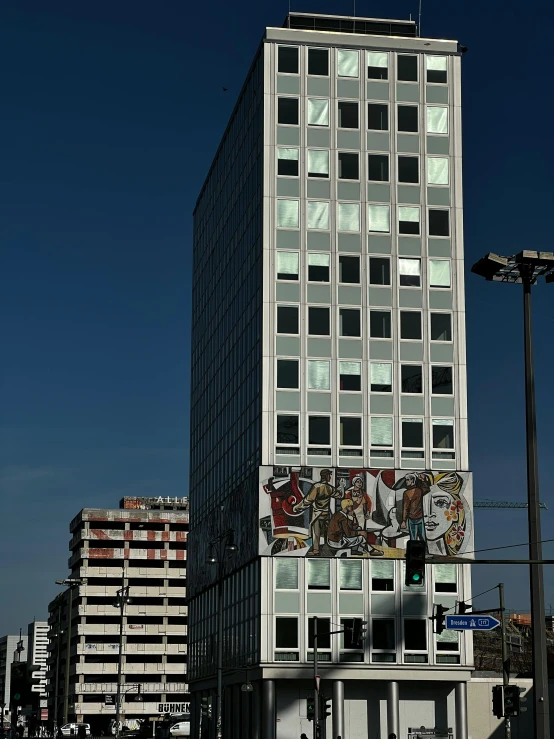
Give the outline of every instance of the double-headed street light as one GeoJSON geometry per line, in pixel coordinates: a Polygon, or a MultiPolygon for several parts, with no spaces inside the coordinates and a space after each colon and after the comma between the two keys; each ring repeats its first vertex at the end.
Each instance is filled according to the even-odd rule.
{"type": "Polygon", "coordinates": [[[212,565],[217,565],[218,569],[217,574],[217,683],[216,706],[216,739],[221,739],[223,735],[222,728],[222,694],[223,690],[222,683],[223,661],[223,579],[225,558],[230,555],[236,553],[238,549],[234,542],[234,532],[231,528],[223,531],[223,505],[219,511],[219,528],[220,534],[210,542],[210,548],[206,563],[212,565]]]}
{"type": "MultiPolygon", "coordinates": [[[[554,253],[525,250],[513,256],[505,257],[490,253],[473,265],[472,271],[490,281],[523,284],[525,372],[526,425],[528,506],[529,560],[542,560],[542,554],[538,472],[535,390],[533,363],[531,299],[531,287],[542,276],[548,284],[554,281],[554,253]]],[[[532,657],[533,671],[535,735],[536,739],[550,739],[547,657],[543,571],[541,564],[530,564],[530,577],[532,633],[532,657]]]]}

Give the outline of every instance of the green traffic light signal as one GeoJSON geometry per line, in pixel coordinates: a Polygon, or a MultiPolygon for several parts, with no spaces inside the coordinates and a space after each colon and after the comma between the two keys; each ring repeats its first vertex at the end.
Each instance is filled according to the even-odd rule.
{"type": "Polygon", "coordinates": [[[315,718],[315,701],[313,697],[311,698],[307,698],[307,719],[312,722],[315,718]]]}

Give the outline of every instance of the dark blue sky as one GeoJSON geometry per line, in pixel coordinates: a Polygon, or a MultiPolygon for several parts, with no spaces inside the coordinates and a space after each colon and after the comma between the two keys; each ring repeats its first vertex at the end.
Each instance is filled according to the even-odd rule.
{"type": "MultiPolygon", "coordinates": [[[[46,616],[48,602],[58,590],[53,580],[67,575],[68,522],[84,506],[116,506],[122,494],[186,494],[188,488],[188,394],[192,208],[265,25],[282,25],[288,3],[217,1],[192,5],[181,0],[75,3],[72,0],[4,0],[0,9],[0,51],[3,71],[0,89],[0,635],[46,616]]],[[[509,254],[524,248],[550,249],[554,159],[551,144],[554,104],[551,96],[551,27],[548,4],[543,0],[529,7],[509,0],[456,4],[423,0],[423,35],[457,38],[470,49],[463,59],[464,95],[465,250],[468,265],[490,250],[509,254]]],[[[467,278],[471,468],[474,470],[476,496],[523,501],[525,494],[521,289],[467,278]]],[[[554,285],[536,289],[534,301],[542,499],[553,506],[543,516],[544,537],[550,539],[554,502],[551,495],[550,455],[553,445],[551,376],[554,359],[554,285]]],[[[527,540],[525,511],[476,511],[477,546],[498,546],[527,540]]],[[[510,608],[526,608],[528,593],[526,568],[474,568],[475,593],[504,579],[510,608]]],[[[417,1],[357,2],[358,15],[406,18],[417,13],[417,1]]],[[[350,13],[351,3],[293,1],[292,10],[350,13]]],[[[554,603],[554,577],[546,572],[546,601],[554,603]]],[[[554,556],[554,546],[545,547],[545,555],[554,556]]],[[[505,552],[525,556],[525,548],[505,552]]]]}

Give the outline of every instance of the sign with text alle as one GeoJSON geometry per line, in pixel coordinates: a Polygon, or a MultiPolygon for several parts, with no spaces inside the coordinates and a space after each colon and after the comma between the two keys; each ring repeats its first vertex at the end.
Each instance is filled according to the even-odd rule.
{"type": "Polygon", "coordinates": [[[492,630],[500,625],[500,621],[492,616],[486,615],[480,616],[468,614],[469,615],[445,615],[445,625],[447,629],[456,630],[492,630]]]}

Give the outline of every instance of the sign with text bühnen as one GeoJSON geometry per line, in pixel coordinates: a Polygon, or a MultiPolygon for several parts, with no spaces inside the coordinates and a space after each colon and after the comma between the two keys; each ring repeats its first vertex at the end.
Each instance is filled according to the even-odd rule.
{"type": "Polygon", "coordinates": [[[468,614],[466,615],[445,615],[445,625],[446,629],[457,630],[492,630],[500,625],[500,620],[488,615],[481,616],[468,614]]]}

